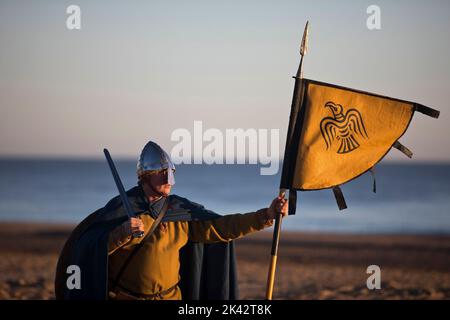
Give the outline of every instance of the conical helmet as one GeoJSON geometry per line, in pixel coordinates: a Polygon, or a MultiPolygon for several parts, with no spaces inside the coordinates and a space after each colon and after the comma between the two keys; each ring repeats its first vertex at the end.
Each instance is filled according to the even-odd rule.
{"type": "Polygon", "coordinates": [[[156,143],[150,140],[145,146],[142,151],[138,160],[137,165],[137,174],[138,178],[150,171],[154,171],[167,169],[168,172],[167,177],[167,183],[171,185],[175,185],[175,180],[174,176],[175,166],[172,161],[169,155],[156,143]]]}

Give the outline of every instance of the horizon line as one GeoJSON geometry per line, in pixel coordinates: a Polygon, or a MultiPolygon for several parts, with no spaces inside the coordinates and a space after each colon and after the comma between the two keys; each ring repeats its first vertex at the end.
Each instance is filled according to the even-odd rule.
{"type": "MultiPolygon", "coordinates": [[[[23,161],[89,161],[101,161],[105,159],[101,156],[91,156],[55,155],[0,155],[0,161],[10,161],[14,160],[23,161]]],[[[450,165],[450,159],[422,159],[418,160],[410,159],[384,159],[375,165],[382,165],[383,163],[412,165],[417,164],[439,164],[450,165]]],[[[193,163],[188,164],[184,163],[177,165],[264,165],[260,163],[253,164],[245,163],[241,164],[235,163],[229,164],[225,163],[221,164],[209,164],[203,163],[197,164],[193,163]]],[[[115,159],[119,161],[137,161],[139,157],[126,156],[115,156],[115,159]]],[[[280,164],[284,163],[282,158],[278,159],[280,164]]],[[[250,159],[246,158],[245,160],[246,162],[250,159]]]]}

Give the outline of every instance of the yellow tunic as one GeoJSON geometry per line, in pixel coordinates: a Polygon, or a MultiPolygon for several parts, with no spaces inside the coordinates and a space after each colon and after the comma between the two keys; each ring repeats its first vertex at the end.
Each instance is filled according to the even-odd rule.
{"type": "MultiPolygon", "coordinates": [[[[131,292],[150,295],[169,289],[179,282],[179,250],[189,241],[209,243],[230,241],[272,225],[272,220],[265,219],[265,208],[258,211],[245,214],[236,214],[223,216],[212,220],[167,222],[165,231],[159,228],[147,239],[143,246],[131,260],[117,285],[131,292]]],[[[116,238],[113,231],[109,239],[109,278],[114,279],[134,247],[142,239],[128,237],[125,241],[116,238]]],[[[159,297],[161,299],[181,299],[181,290],[177,287],[167,294],[159,297]]],[[[145,233],[148,232],[154,220],[150,215],[145,214],[140,216],[145,226],[145,233]]]]}

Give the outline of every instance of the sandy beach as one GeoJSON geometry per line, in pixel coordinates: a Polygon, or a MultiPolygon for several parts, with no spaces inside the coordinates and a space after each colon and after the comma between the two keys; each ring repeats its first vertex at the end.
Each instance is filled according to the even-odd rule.
{"type": "MultiPolygon", "coordinates": [[[[278,264],[274,294],[274,299],[450,299],[450,236],[402,235],[351,235],[283,232],[279,252],[278,264]],[[378,265],[381,269],[381,290],[368,290],[366,286],[367,277],[366,270],[369,265],[378,265]]],[[[0,223],[0,299],[54,299],[53,285],[54,273],[58,255],[68,235],[72,229],[73,225],[57,225],[0,223]]],[[[271,239],[272,235],[271,231],[258,233],[236,241],[240,295],[241,299],[263,299],[270,256],[271,239]]]]}

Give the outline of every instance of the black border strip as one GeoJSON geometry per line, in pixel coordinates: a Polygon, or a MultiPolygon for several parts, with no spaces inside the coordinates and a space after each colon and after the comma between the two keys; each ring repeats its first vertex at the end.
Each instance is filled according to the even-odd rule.
{"type": "Polygon", "coordinates": [[[296,78],[294,86],[293,98],[291,108],[288,131],[286,141],[285,152],[283,162],[282,173],[280,183],[280,189],[292,189],[293,176],[296,164],[299,140],[298,138],[301,133],[303,118],[301,114],[304,113],[303,106],[303,99],[305,95],[305,82],[300,78],[296,78]]]}

